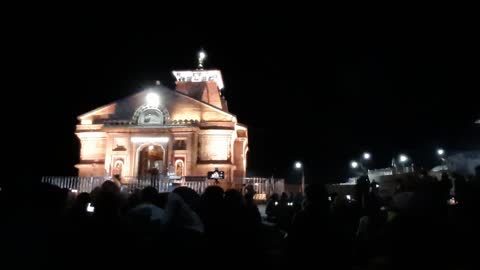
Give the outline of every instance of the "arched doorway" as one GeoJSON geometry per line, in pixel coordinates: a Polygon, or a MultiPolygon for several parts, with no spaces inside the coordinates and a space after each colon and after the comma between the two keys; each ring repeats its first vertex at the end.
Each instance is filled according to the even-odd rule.
{"type": "Polygon", "coordinates": [[[118,159],[114,161],[114,167],[113,165],[112,175],[114,176],[118,175],[117,176],[121,177],[123,173],[123,167],[124,163],[123,159],[118,159]]]}
{"type": "Polygon", "coordinates": [[[163,148],[159,145],[149,145],[144,147],[140,150],[139,155],[138,172],[138,176],[147,176],[158,175],[163,172],[164,164],[165,152],[163,148]]]}
{"type": "Polygon", "coordinates": [[[183,159],[177,159],[175,162],[175,175],[178,176],[183,176],[185,175],[184,170],[184,163],[183,159]]]}

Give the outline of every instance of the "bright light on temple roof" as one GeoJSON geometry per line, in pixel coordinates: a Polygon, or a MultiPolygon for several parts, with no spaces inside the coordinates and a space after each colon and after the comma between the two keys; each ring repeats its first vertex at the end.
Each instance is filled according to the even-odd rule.
{"type": "Polygon", "coordinates": [[[172,72],[178,82],[199,82],[214,81],[217,85],[220,90],[224,88],[224,86],[222,76],[220,71],[218,70],[197,70],[195,71],[174,71],[172,72]]]}
{"type": "Polygon", "coordinates": [[[201,50],[198,55],[198,67],[199,69],[203,69],[203,62],[206,57],[206,53],[202,50],[201,50]]]}
{"type": "Polygon", "coordinates": [[[160,102],[160,99],[158,95],[154,93],[149,93],[146,95],[146,99],[147,105],[156,107],[159,106],[160,102]]]}
{"type": "Polygon", "coordinates": [[[131,140],[134,143],[167,143],[169,140],[169,138],[167,137],[132,137],[131,140]]]}
{"type": "Polygon", "coordinates": [[[203,50],[199,52],[199,60],[202,61],[206,58],[206,54],[203,50]]]}

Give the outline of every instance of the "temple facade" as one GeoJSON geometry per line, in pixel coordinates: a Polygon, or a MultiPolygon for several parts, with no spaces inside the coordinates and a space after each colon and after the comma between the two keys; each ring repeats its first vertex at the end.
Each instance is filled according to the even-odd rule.
{"type": "Polygon", "coordinates": [[[229,112],[226,101],[221,93],[224,86],[220,70],[198,70],[189,71],[172,71],[176,81],[176,90],[171,90],[159,84],[153,87],[88,112],[78,117],[79,123],[76,127],[76,134],[81,143],[80,162],[76,167],[80,176],[119,176],[123,178],[157,175],[175,178],[206,177],[209,172],[219,171],[224,173],[224,181],[230,182],[245,176],[248,147],[248,132],[247,127],[239,123],[236,116],[229,112]]]}

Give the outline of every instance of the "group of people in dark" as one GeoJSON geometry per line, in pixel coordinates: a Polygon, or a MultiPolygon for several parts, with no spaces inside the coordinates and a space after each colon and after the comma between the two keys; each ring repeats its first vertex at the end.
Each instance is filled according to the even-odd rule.
{"type": "Polygon", "coordinates": [[[115,183],[108,181],[91,192],[78,194],[44,183],[23,189],[3,188],[0,192],[0,228],[2,232],[2,258],[11,260],[17,265],[33,262],[37,265],[86,266],[104,262],[113,267],[153,265],[158,267],[191,265],[212,268],[261,267],[279,268],[288,267],[327,269],[397,269],[426,267],[430,269],[468,269],[474,263],[479,224],[477,218],[479,210],[480,179],[446,174],[437,179],[426,174],[418,174],[405,181],[398,181],[394,196],[380,196],[377,184],[362,176],[358,181],[354,193],[349,196],[329,193],[325,185],[314,183],[307,186],[303,194],[273,194],[266,203],[265,217],[260,212],[251,187],[242,192],[234,189],[224,190],[218,186],[210,186],[201,195],[186,187],[179,187],[168,193],[159,193],[153,186],[129,193],[121,192],[115,183]],[[453,184],[455,193],[451,192],[453,184]]]}
{"type": "Polygon", "coordinates": [[[305,189],[305,199],[300,192],[296,195],[284,193],[272,195],[267,202],[266,209],[267,221],[275,224],[286,236],[287,247],[284,251],[290,257],[300,257],[304,259],[297,263],[313,264],[320,258],[326,259],[322,264],[337,268],[352,269],[398,269],[406,267],[422,267],[448,269],[470,269],[475,257],[474,249],[469,246],[479,240],[478,229],[480,224],[477,218],[480,208],[480,179],[476,177],[466,177],[456,174],[442,174],[440,178],[433,177],[424,172],[404,179],[397,178],[393,194],[382,194],[380,184],[365,176],[358,178],[354,188],[350,194],[339,194],[327,191],[324,186],[310,185],[305,189]]]}

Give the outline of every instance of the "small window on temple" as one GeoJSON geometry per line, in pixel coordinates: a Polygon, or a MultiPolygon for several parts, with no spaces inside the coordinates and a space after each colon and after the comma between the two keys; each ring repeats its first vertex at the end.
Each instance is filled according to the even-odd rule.
{"type": "Polygon", "coordinates": [[[163,123],[163,114],[160,110],[156,109],[148,109],[143,111],[140,115],[138,120],[139,124],[152,125],[162,125],[163,123]]]}
{"type": "Polygon", "coordinates": [[[175,140],[174,146],[174,150],[186,150],[186,141],[184,140],[175,140]]]}

